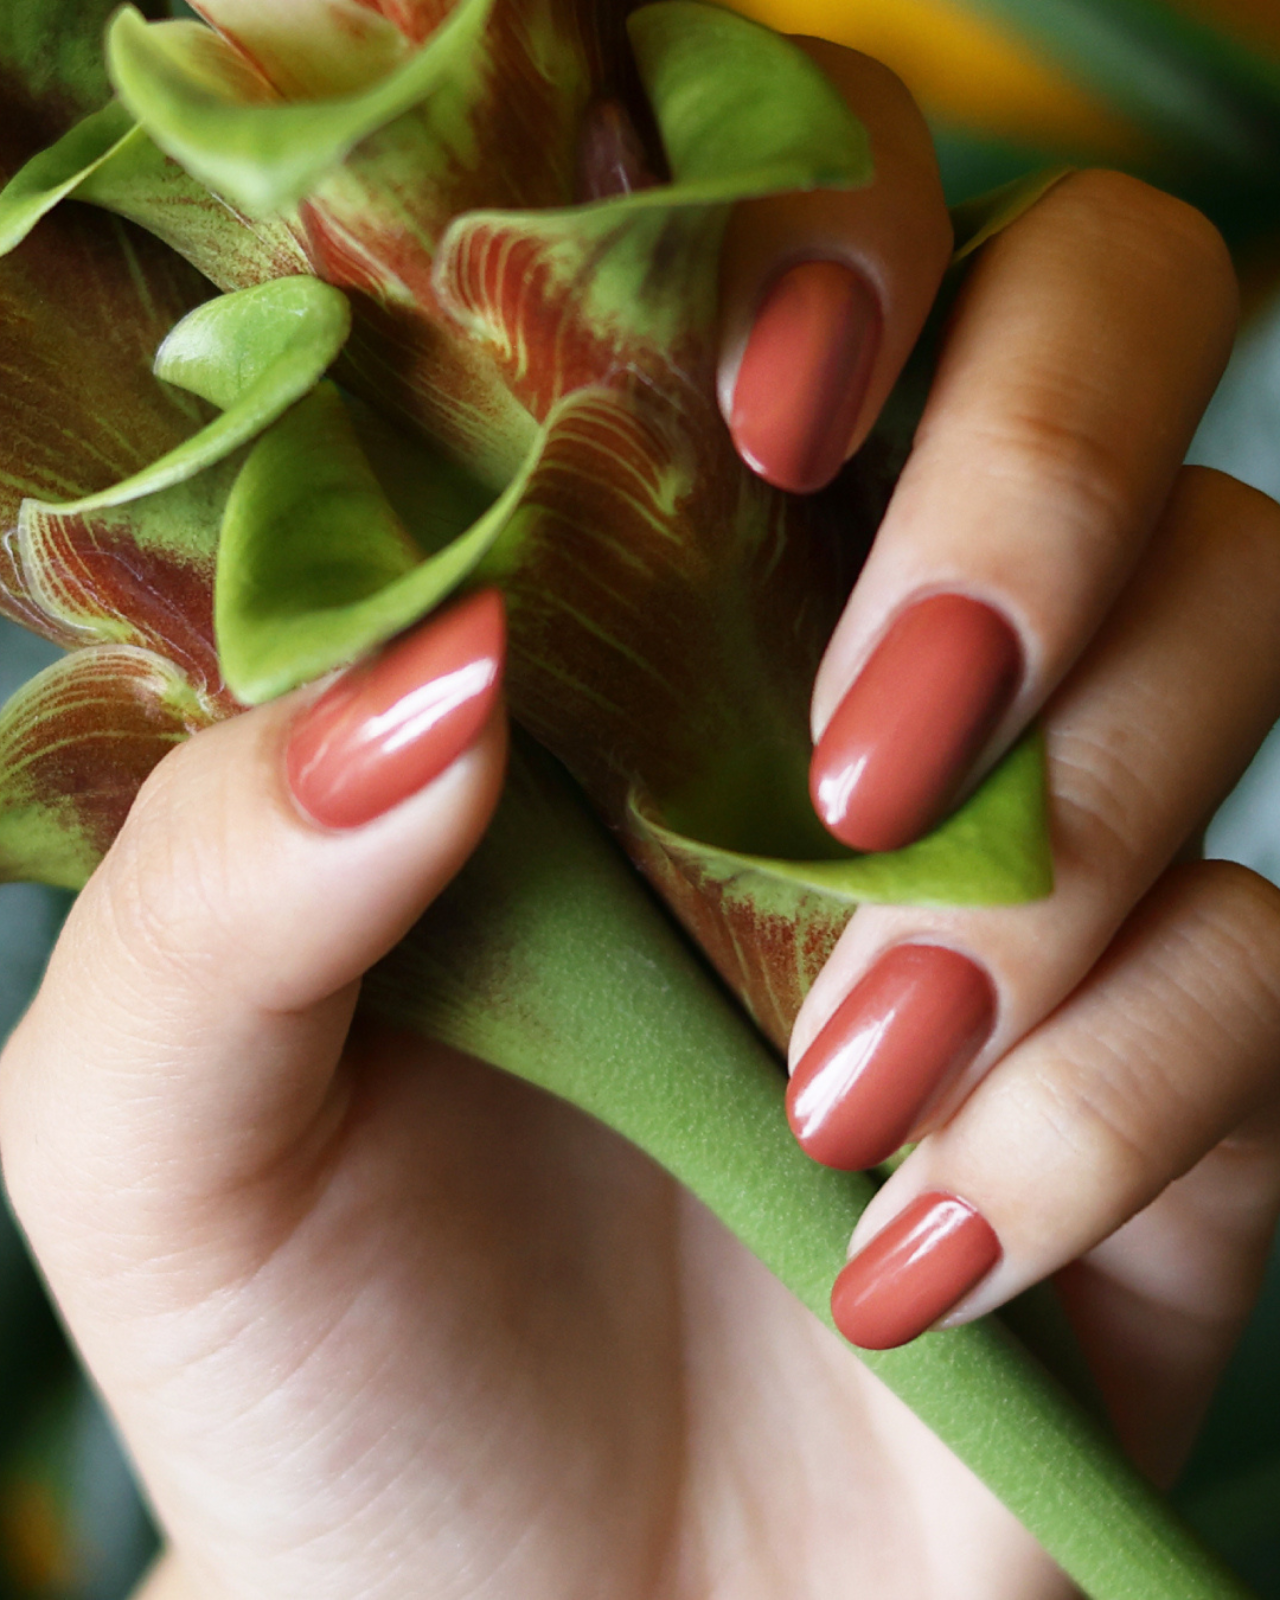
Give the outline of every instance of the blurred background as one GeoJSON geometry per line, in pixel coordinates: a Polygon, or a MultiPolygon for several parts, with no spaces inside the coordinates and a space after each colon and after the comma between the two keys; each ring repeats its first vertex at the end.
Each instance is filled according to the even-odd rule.
{"type": "MultiPolygon", "coordinates": [[[[1280,0],[735,0],[734,8],[785,31],[814,34],[861,49],[890,64],[914,91],[933,125],[949,199],[954,203],[1048,164],[1123,167],[1181,195],[1208,212],[1230,241],[1245,289],[1246,318],[1235,356],[1189,458],[1223,469],[1280,499],[1280,0]]],[[[154,1535],[108,1421],[75,1364],[7,1212],[0,1205],[0,1600],[124,1600],[154,1548],[154,1535]]],[[[1257,1309],[1176,1496],[1185,1514],[1267,1600],[1280,1596],[1280,1251],[1257,1309]]],[[[0,1038],[23,1013],[70,899],[41,885],[0,885],[0,1038]]],[[[1280,883],[1280,735],[1277,730],[1209,830],[1208,854],[1240,860],[1280,883]]],[[[52,647],[0,621],[0,700],[52,659],[52,647]]]]}

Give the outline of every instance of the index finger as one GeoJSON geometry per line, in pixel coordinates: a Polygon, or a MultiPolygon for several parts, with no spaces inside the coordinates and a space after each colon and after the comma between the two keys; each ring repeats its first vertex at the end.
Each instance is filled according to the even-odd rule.
{"type": "Polygon", "coordinates": [[[741,204],[735,211],[722,251],[719,398],[739,452],[767,481],[796,492],[809,492],[825,484],[865,439],[919,335],[950,257],[952,232],[930,136],[922,115],[902,83],[885,66],[857,52],[813,38],[794,41],[820,65],[867,128],[874,168],[872,180],[863,188],[780,195],[741,204]]]}

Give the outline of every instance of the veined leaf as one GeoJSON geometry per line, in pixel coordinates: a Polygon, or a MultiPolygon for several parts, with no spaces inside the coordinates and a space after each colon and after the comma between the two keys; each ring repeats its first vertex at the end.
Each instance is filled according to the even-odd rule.
{"type": "MultiPolygon", "coordinates": [[[[827,858],[810,861],[744,854],[720,847],[712,837],[681,833],[665,823],[652,799],[633,793],[622,830],[628,850],[706,956],[776,1047],[785,1049],[799,1007],[859,902],[940,905],[1021,903],[1049,894],[1054,886],[1042,740],[1035,731],[1019,743],[966,802],[932,832],[903,850],[855,856],[830,842],[827,858]]],[[[793,848],[804,848],[804,832],[796,829],[793,848]]]]}
{"type": "Polygon", "coordinates": [[[967,801],[931,833],[900,850],[810,861],[778,859],[733,852],[679,834],[641,806],[632,806],[631,821],[640,836],[657,844],[690,876],[713,881],[729,899],[769,909],[774,899],[789,901],[797,894],[816,892],[834,901],[949,905],[1016,904],[1045,896],[1053,890],[1053,859],[1042,824],[1047,802],[1042,738],[1034,732],[1014,747],[967,801]]]}
{"type": "Polygon", "coordinates": [[[310,100],[356,93],[371,87],[400,65],[408,51],[408,41],[395,25],[364,0],[249,0],[198,0],[193,8],[236,46],[285,100],[310,100]]]}
{"type": "Polygon", "coordinates": [[[614,361],[634,359],[637,348],[658,351],[670,366],[691,339],[705,332],[715,316],[715,264],[729,206],[737,200],[781,191],[857,186],[870,180],[872,167],[866,133],[829,81],[802,51],[754,22],[693,0],[661,0],[632,14],[627,24],[672,172],[672,181],[577,208],[529,213],[473,212],[459,218],[444,237],[435,282],[446,306],[505,360],[516,382],[552,398],[571,387],[579,370],[597,378],[614,361]],[[565,373],[553,387],[548,373],[565,373]]]}
{"type": "Polygon", "coordinates": [[[70,129],[56,144],[32,157],[0,192],[0,256],[14,249],[49,211],[68,197],[95,204],[137,223],[175,248],[224,290],[240,289],[268,279],[307,272],[311,264],[287,223],[276,219],[253,226],[163,154],[118,101],[114,101],[70,129]]]}
{"type": "Polygon", "coordinates": [[[131,5],[120,11],[108,34],[108,59],[113,83],[125,104],[161,147],[201,181],[254,216],[279,210],[296,202],[359,141],[437,91],[452,99],[476,71],[475,49],[493,0],[460,0],[445,22],[424,46],[386,76],[359,93],[294,103],[279,102],[250,75],[245,57],[210,31],[179,23],[148,25],[131,5]]]}
{"type": "Polygon", "coordinates": [[[81,887],[113,840],[145,777],[169,749],[212,718],[180,673],[161,656],[127,646],[104,646],[79,651],[45,670],[13,696],[0,713],[0,877],[30,879],[70,888],[81,887]]]}
{"type": "Polygon", "coordinates": [[[122,504],[84,512],[60,513],[30,500],[23,503],[9,548],[19,575],[18,589],[36,608],[48,631],[65,645],[128,644],[157,652],[188,680],[193,691],[227,711],[236,707],[223,688],[213,633],[213,584],[218,532],[228,495],[244,457],[239,452],[193,478],[158,493],[122,504]]]}
{"type": "MultiPolygon", "coordinates": [[[[745,184],[762,184],[756,191],[855,185],[870,180],[872,165],[867,135],[839,93],[809,57],[771,31],[729,12],[689,0],[660,0],[631,13],[627,27],[675,180],[688,204],[713,203],[742,198],[745,184]]],[[[654,190],[631,197],[631,204],[658,204],[662,197],[654,190]]]]}
{"type": "Polygon", "coordinates": [[[155,363],[156,375],[226,409],[201,431],[136,474],[96,494],[47,507],[65,515],[121,505],[188,480],[223,459],[252,439],[313,387],[338,354],[350,328],[350,314],[345,295],[312,277],[297,277],[278,280],[206,302],[175,327],[162,344],[155,363]]]}
{"type": "MultiPolygon", "coordinates": [[[[69,209],[54,216],[14,254],[0,261],[0,357],[7,377],[0,389],[0,527],[10,559],[22,500],[74,501],[135,472],[181,443],[210,416],[207,407],[195,397],[156,383],[151,370],[155,349],[171,326],[209,293],[209,285],[169,251],[119,221],[90,211],[69,209]]],[[[44,617],[25,596],[23,579],[9,558],[0,588],[0,606],[16,618],[62,639],[61,620],[44,617]]]]}

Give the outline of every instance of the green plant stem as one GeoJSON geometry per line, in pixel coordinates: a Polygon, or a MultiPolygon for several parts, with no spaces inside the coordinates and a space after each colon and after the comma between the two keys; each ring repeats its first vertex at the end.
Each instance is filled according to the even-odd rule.
{"type": "MultiPolygon", "coordinates": [[[[828,1296],[854,1224],[875,1188],[871,1178],[821,1169],[801,1154],[782,1113],[784,1081],[775,1057],[681,938],[551,762],[519,745],[503,806],[478,854],[406,942],[369,977],[365,1000],[376,1013],[465,1049],[568,1100],[627,1136],[684,1183],[830,1327],[828,1296]]],[[[1000,1324],[990,1320],[862,1358],[1016,1514],[1093,1600],[1227,1600],[1250,1592],[1203,1547],[1097,1426],[1000,1324]]]]}

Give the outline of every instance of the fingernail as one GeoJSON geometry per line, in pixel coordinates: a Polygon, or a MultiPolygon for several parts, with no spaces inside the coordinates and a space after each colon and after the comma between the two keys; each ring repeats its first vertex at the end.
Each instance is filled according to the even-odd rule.
{"type": "Polygon", "coordinates": [[[944,815],[1016,693],[1022,673],[1021,647],[1011,626],[988,605],[959,595],[938,595],[916,603],[896,620],[845,696],[815,749],[811,770],[811,797],[821,820],[840,841],[859,851],[891,851],[912,842],[944,815]]]}
{"type": "Polygon", "coordinates": [[[501,595],[487,589],[435,616],[379,655],[347,672],[308,709],[292,732],[286,752],[286,776],[297,803],[317,824],[334,829],[350,829],[370,822],[427,785],[453,763],[476,739],[487,721],[499,692],[505,644],[505,620],[501,595]]]}
{"type": "Polygon", "coordinates": [[[972,960],[942,946],[905,944],[883,954],[846,997],[801,1058],[788,1086],[787,1109],[792,1131],[808,1155],[826,1166],[853,1171],[878,1164],[898,1149],[929,1106],[977,1054],[993,1029],[996,998],[989,978],[972,960]]]}
{"type": "Polygon", "coordinates": [[[828,260],[805,261],[783,273],[769,290],[755,316],[733,391],[730,428],[736,447],[748,464],[771,484],[795,492],[811,492],[831,481],[844,461],[869,383],[880,339],[882,319],[878,298],[868,282],[844,264],[828,260]]]}
{"type": "Polygon", "coordinates": [[[846,1265],[836,1280],[831,1299],[832,1314],[839,1331],[852,1344],[869,1349],[890,1349],[908,1342],[932,1326],[983,1280],[1000,1259],[1001,1249],[995,1232],[978,1212],[957,1197],[935,1192],[919,1196],[846,1265]]]}

